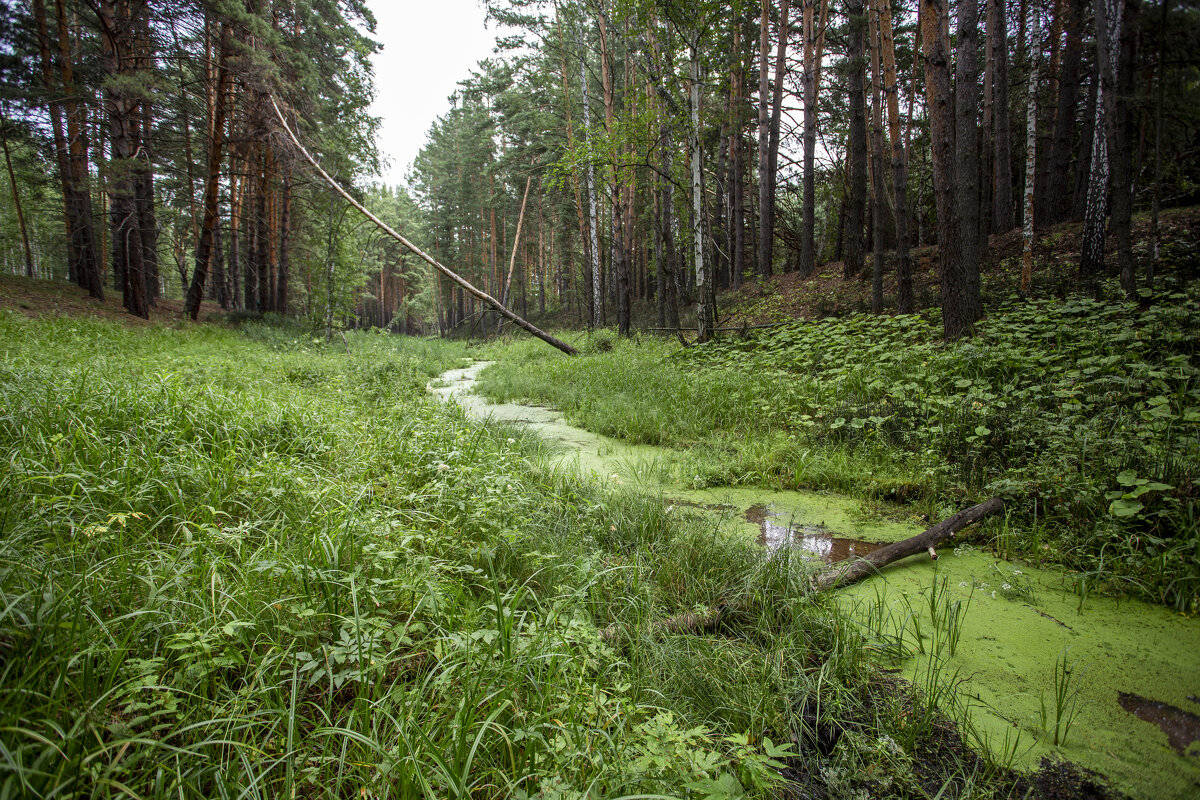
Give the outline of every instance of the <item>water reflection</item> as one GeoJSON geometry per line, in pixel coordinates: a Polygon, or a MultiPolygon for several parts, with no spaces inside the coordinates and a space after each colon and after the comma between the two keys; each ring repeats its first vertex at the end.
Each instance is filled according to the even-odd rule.
{"type": "Polygon", "coordinates": [[[745,520],[760,527],[760,543],[771,550],[786,546],[801,548],[812,556],[828,563],[835,563],[849,558],[862,557],[879,548],[880,544],[836,536],[821,525],[800,525],[793,521],[785,521],[784,517],[767,505],[750,506],[745,513],[745,520]]]}

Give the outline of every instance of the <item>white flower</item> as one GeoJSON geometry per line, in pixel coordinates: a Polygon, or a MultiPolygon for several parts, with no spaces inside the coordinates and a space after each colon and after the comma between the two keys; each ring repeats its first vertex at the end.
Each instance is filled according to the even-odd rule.
{"type": "Polygon", "coordinates": [[[1014,569],[1012,574],[1015,576],[1019,576],[1023,574],[1021,570],[1015,569],[1014,569]]]}
{"type": "Polygon", "coordinates": [[[1005,591],[1008,591],[1012,589],[1012,585],[1008,583],[1004,583],[1001,588],[1005,591]]]}
{"type": "Polygon", "coordinates": [[[443,463],[439,463],[437,466],[437,471],[441,472],[449,470],[451,468],[447,464],[443,463]]]}
{"type": "Polygon", "coordinates": [[[992,599],[996,599],[996,592],[993,590],[991,593],[991,595],[992,599]]]}
{"type": "Polygon", "coordinates": [[[961,588],[966,588],[967,584],[964,580],[957,585],[961,588]]]}
{"type": "Polygon", "coordinates": [[[507,443],[512,444],[516,442],[515,438],[509,438],[505,441],[507,441],[507,443]]]}

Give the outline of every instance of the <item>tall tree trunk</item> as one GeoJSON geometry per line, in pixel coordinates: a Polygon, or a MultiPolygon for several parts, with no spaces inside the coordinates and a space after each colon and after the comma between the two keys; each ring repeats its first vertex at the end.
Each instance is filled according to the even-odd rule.
{"type": "Polygon", "coordinates": [[[1150,255],[1146,270],[1147,286],[1152,290],[1154,286],[1155,274],[1159,259],[1160,233],[1160,215],[1162,188],[1162,134],[1164,107],[1164,90],[1166,74],[1166,65],[1162,62],[1165,52],[1165,35],[1171,0],[1161,0],[1161,4],[1157,46],[1160,62],[1156,78],[1157,82],[1154,117],[1155,121],[1154,146],[1154,187],[1152,203],[1150,236],[1151,240],[1150,255]]]}
{"type": "Polygon", "coordinates": [[[692,210],[692,230],[697,298],[698,302],[697,315],[698,338],[701,342],[709,340],[712,336],[715,323],[715,309],[710,288],[711,277],[704,261],[702,148],[700,121],[700,90],[701,76],[699,42],[695,40],[690,43],[690,81],[689,92],[692,210]]]}
{"type": "Polygon", "coordinates": [[[1121,286],[1130,300],[1136,299],[1137,291],[1131,235],[1131,221],[1133,193],[1133,141],[1137,103],[1135,77],[1138,47],[1141,0],[1124,0],[1118,64],[1111,151],[1113,155],[1112,186],[1112,213],[1111,224],[1117,241],[1121,286]]]}
{"type": "MultiPolygon", "coordinates": [[[[586,179],[586,188],[589,206],[589,217],[591,296],[591,311],[590,328],[601,328],[603,300],[600,276],[600,258],[594,164],[589,156],[586,179]]],[[[590,154],[590,95],[586,64],[583,48],[583,37],[580,33],[580,76],[583,105],[583,120],[585,141],[590,154]]]]}
{"type": "Polygon", "coordinates": [[[291,233],[292,225],[292,166],[290,162],[284,168],[282,179],[282,190],[280,220],[278,268],[276,296],[276,310],[285,316],[289,310],[291,233]]]}
{"type": "Polygon", "coordinates": [[[847,155],[850,185],[845,220],[843,276],[848,278],[862,274],[864,263],[865,208],[868,178],[868,158],[865,83],[865,56],[867,21],[864,0],[847,0],[848,34],[846,67],[848,71],[849,136],[847,155]]]}
{"type": "Polygon", "coordinates": [[[58,35],[58,61],[65,97],[63,104],[67,127],[68,157],[71,179],[73,213],[71,225],[73,230],[72,237],[78,241],[73,248],[77,266],[77,281],[94,298],[101,299],[103,295],[103,275],[96,247],[91,203],[90,176],[88,165],[88,139],[87,106],[77,99],[78,89],[75,84],[72,63],[75,55],[71,52],[71,37],[64,0],[56,0],[56,11],[58,35]]]}
{"type": "MultiPolygon", "coordinates": [[[[567,60],[567,46],[561,23],[559,4],[555,2],[555,26],[561,46],[560,63],[565,112],[568,149],[574,151],[574,142],[572,109],[567,60]]],[[[585,258],[585,263],[589,263],[588,250],[590,244],[585,221],[585,212],[578,177],[573,170],[570,179],[572,191],[574,197],[577,221],[581,245],[585,258]]],[[[587,80],[584,73],[582,79],[587,80]]]]}
{"type": "MultiPolygon", "coordinates": [[[[630,334],[630,317],[629,254],[626,248],[625,226],[625,212],[622,201],[624,176],[618,165],[614,164],[612,172],[612,180],[609,188],[611,253],[610,266],[612,276],[611,287],[613,291],[619,334],[626,335],[630,334]]],[[[612,135],[615,123],[615,82],[613,56],[608,17],[605,0],[599,0],[597,17],[600,47],[601,75],[606,130],[612,135]]]]}
{"type": "Polygon", "coordinates": [[[227,53],[229,42],[229,26],[223,23],[219,48],[219,64],[213,116],[210,126],[211,140],[209,144],[208,167],[200,234],[195,249],[195,264],[192,278],[186,297],[184,311],[193,320],[197,320],[204,293],[212,252],[214,231],[218,216],[218,194],[223,150],[228,87],[227,53]]]}
{"type": "MultiPolygon", "coordinates": [[[[137,206],[143,253],[143,264],[146,292],[149,305],[155,306],[160,292],[160,282],[158,256],[158,230],[155,203],[153,159],[153,107],[147,96],[141,104],[141,147],[136,189],[137,193],[137,206]]],[[[152,70],[151,47],[148,16],[141,21],[142,70],[152,70]]]]}
{"type": "Polygon", "coordinates": [[[1040,55],[1038,42],[1040,34],[1038,0],[1034,0],[1030,5],[1030,58],[1029,99],[1027,111],[1023,230],[1023,256],[1020,283],[1020,293],[1026,297],[1031,291],[1035,212],[1035,203],[1037,123],[1037,91],[1039,76],[1040,55]]]}
{"type": "Polygon", "coordinates": [[[891,0],[876,0],[880,15],[880,41],[883,65],[884,89],[887,105],[895,211],[897,297],[898,311],[902,314],[912,313],[914,305],[908,223],[907,187],[908,179],[907,159],[901,135],[891,0]]]}
{"type": "Polygon", "coordinates": [[[1089,86],[1082,123],[1083,122],[1076,150],[1074,162],[1076,166],[1072,194],[1070,218],[1075,221],[1081,221],[1085,218],[1088,188],[1091,176],[1091,168],[1097,105],[1097,88],[1100,81],[1094,65],[1089,78],[1089,86]]]}
{"type": "Polygon", "coordinates": [[[735,19],[733,27],[731,67],[730,74],[730,133],[729,137],[730,169],[729,194],[731,274],[730,286],[735,290],[740,289],[745,266],[745,225],[743,143],[743,98],[744,57],[741,39],[742,19],[735,19]]]}
{"type": "Polygon", "coordinates": [[[786,52],[789,29],[789,0],[781,0],[774,82],[770,94],[770,113],[768,114],[768,88],[769,20],[770,0],[762,0],[762,20],[760,24],[759,192],[759,240],[758,255],[760,275],[765,278],[770,277],[772,270],[775,217],[775,201],[783,83],[786,66],[786,52]]]}
{"type": "MultiPolygon", "coordinates": [[[[87,146],[86,127],[79,127],[81,104],[76,100],[69,40],[61,40],[65,29],[61,24],[57,26],[60,40],[57,49],[59,71],[63,82],[61,89],[64,100],[51,99],[48,104],[62,191],[68,258],[68,277],[97,299],[103,299],[103,288],[90,205],[90,193],[87,188],[87,146]],[[79,162],[81,152],[83,161],[79,162]]],[[[50,34],[43,0],[33,0],[32,7],[39,46],[43,83],[52,99],[60,89],[55,80],[50,34]]]]}
{"type": "Polygon", "coordinates": [[[1005,233],[1015,228],[1014,186],[1012,159],[1007,27],[1008,21],[1004,0],[984,0],[988,4],[988,34],[995,61],[993,65],[992,174],[992,230],[997,233],[1005,233]]]}
{"type": "Polygon", "coordinates": [[[803,188],[803,228],[800,261],[800,273],[803,278],[812,275],[816,266],[815,227],[815,162],[816,128],[821,64],[823,53],[825,23],[829,0],[822,0],[819,22],[814,20],[814,5],[818,0],[803,0],[804,52],[804,75],[803,188]],[[816,21],[818,30],[813,29],[816,21]]]}
{"type": "Polygon", "coordinates": [[[1116,86],[1118,52],[1121,30],[1121,0],[1095,0],[1094,13],[1096,28],[1097,54],[1096,109],[1093,126],[1092,151],[1086,203],[1082,249],[1079,269],[1081,278],[1096,288],[1104,267],[1105,221],[1107,214],[1110,171],[1109,156],[1109,145],[1114,127],[1114,98],[1116,86]]]}
{"type": "Polygon", "coordinates": [[[877,314],[883,312],[884,232],[886,214],[886,194],[885,171],[883,167],[883,134],[882,111],[883,78],[881,67],[878,16],[877,8],[869,8],[868,13],[868,27],[871,68],[871,108],[872,124],[871,131],[872,269],[872,312],[877,314]]]}
{"type": "Polygon", "coordinates": [[[980,202],[979,179],[978,80],[979,74],[977,58],[978,42],[978,0],[958,0],[957,47],[955,61],[955,104],[956,200],[960,217],[961,303],[969,325],[982,317],[979,263],[987,241],[981,243],[979,218],[980,202]]]}
{"type": "Polygon", "coordinates": [[[13,167],[8,139],[8,133],[9,125],[6,106],[0,102],[0,144],[2,144],[6,167],[23,251],[26,277],[34,278],[34,263],[26,226],[22,203],[13,167]]]}
{"type": "Polygon", "coordinates": [[[951,106],[953,94],[951,79],[948,25],[949,10],[947,0],[922,0],[921,34],[925,63],[925,77],[933,169],[934,190],[937,215],[937,238],[944,336],[949,341],[969,333],[972,321],[963,296],[964,275],[961,255],[960,222],[955,195],[955,124],[951,106]]]}
{"type": "Polygon", "coordinates": [[[1048,174],[1044,201],[1045,215],[1034,217],[1050,225],[1064,221],[1071,216],[1071,169],[1072,141],[1076,126],[1076,118],[1079,96],[1080,69],[1082,58],[1082,35],[1088,0],[1070,0],[1066,4],[1066,42],[1061,61],[1061,70],[1058,80],[1059,89],[1055,113],[1053,138],[1048,159],[1048,174]]]}
{"type": "MultiPolygon", "coordinates": [[[[103,47],[107,59],[110,78],[104,91],[110,129],[111,167],[114,178],[111,218],[114,268],[122,277],[123,305],[130,314],[145,318],[149,317],[143,241],[138,203],[141,162],[142,130],[140,109],[142,98],[134,87],[138,85],[140,68],[137,52],[137,33],[140,23],[132,6],[123,0],[102,0],[96,7],[103,47]]],[[[139,14],[147,11],[143,5],[137,10],[139,14]]]]}

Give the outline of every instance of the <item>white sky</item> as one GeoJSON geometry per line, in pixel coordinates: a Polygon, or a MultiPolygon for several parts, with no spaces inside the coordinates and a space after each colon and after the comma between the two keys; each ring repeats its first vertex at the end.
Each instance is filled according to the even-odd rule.
{"type": "Polygon", "coordinates": [[[448,97],[478,62],[492,54],[497,26],[484,27],[485,11],[480,0],[367,0],[377,22],[375,38],[383,44],[383,50],[374,57],[376,96],[370,112],[382,119],[378,141],[379,151],[391,165],[383,167],[383,181],[390,185],[405,183],[405,175],[425,141],[427,132],[436,118],[449,110],[448,97]]]}

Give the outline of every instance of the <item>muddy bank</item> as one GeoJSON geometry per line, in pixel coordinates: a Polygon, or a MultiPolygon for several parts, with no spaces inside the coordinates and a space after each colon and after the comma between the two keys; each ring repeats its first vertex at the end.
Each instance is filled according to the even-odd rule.
{"type": "MultiPolygon", "coordinates": [[[[1062,572],[1000,560],[975,547],[950,548],[935,563],[923,554],[892,565],[879,576],[838,591],[838,601],[861,623],[864,639],[922,691],[940,692],[945,703],[961,703],[975,733],[967,735],[1019,769],[1035,770],[1046,759],[1072,761],[1106,776],[1118,790],[1140,798],[1183,798],[1200,796],[1200,742],[1195,735],[1200,692],[1200,620],[1138,602],[1079,596],[1067,590],[1062,572]]],[[[696,488],[672,450],[649,446],[634,446],[572,426],[554,409],[510,403],[493,405],[471,392],[487,362],[448,372],[430,390],[478,418],[524,426],[545,439],[551,463],[607,483],[635,485],[693,513],[710,514],[770,548],[791,547],[812,558],[826,561],[863,555],[876,546],[920,533],[923,522],[904,518],[903,507],[882,514],[848,498],[823,493],[779,492],[746,487],[696,488]]]]}

